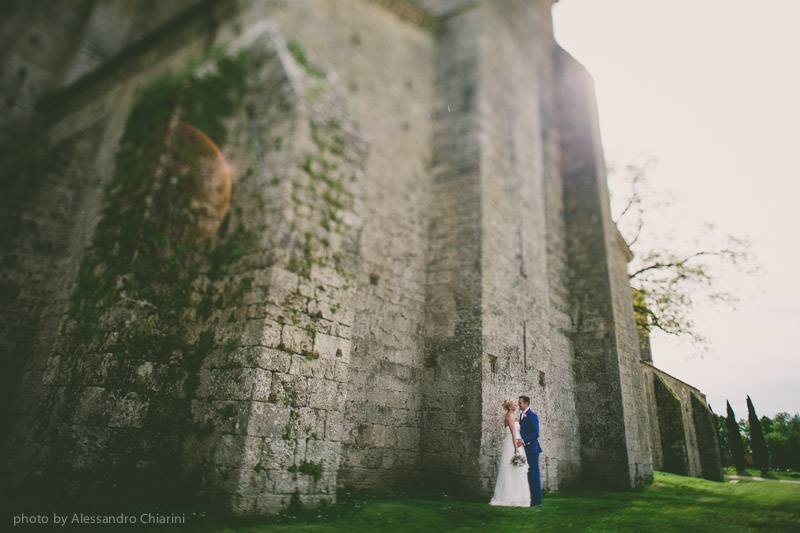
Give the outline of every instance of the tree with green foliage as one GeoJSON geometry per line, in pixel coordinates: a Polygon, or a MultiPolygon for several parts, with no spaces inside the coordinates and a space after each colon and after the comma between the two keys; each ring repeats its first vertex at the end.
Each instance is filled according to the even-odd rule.
{"type": "Polygon", "coordinates": [[[736,421],[735,415],[730,403],[726,401],[727,415],[727,426],[728,438],[732,461],[738,471],[744,471],[746,467],[744,452],[744,448],[741,435],[739,431],[739,427],[736,421]]]}
{"type": "Polygon", "coordinates": [[[754,464],[764,475],[769,471],[768,454],[762,430],[762,426],[756,412],[752,401],[748,394],[747,399],[748,417],[751,439],[751,446],[754,464]]]}
{"type": "Polygon", "coordinates": [[[672,198],[650,186],[646,178],[655,162],[653,158],[633,162],[621,168],[609,165],[608,173],[612,182],[625,192],[611,195],[612,209],[616,215],[614,221],[628,246],[634,252],[629,279],[632,291],[635,320],[643,350],[648,350],[650,333],[655,330],[675,336],[689,339],[694,347],[704,350],[708,348],[708,340],[698,329],[691,314],[701,299],[734,308],[739,297],[717,284],[717,272],[730,266],[746,274],[757,273],[761,268],[751,250],[750,242],[745,238],[718,233],[715,224],[704,223],[702,239],[696,239],[689,248],[667,243],[670,237],[652,233],[658,224],[649,223],[658,217],[670,218],[676,216],[667,212],[673,205],[672,198]]]}
{"type": "Polygon", "coordinates": [[[732,465],[731,456],[729,449],[728,436],[727,432],[726,417],[714,414],[714,418],[716,425],[721,462],[723,466],[728,466],[732,465]]]}
{"type": "Polygon", "coordinates": [[[790,415],[784,412],[776,415],[768,424],[762,423],[764,431],[764,437],[769,456],[769,463],[773,469],[783,469],[800,470],[800,414],[790,415]]]}
{"type": "Polygon", "coordinates": [[[748,420],[744,418],[740,418],[737,422],[739,433],[741,437],[745,460],[748,465],[752,464],[751,437],[750,432],[750,428],[748,420]]]}
{"type": "Polygon", "coordinates": [[[770,418],[766,416],[762,416],[760,420],[762,428],[762,430],[765,435],[771,431],[772,422],[770,418]]]}

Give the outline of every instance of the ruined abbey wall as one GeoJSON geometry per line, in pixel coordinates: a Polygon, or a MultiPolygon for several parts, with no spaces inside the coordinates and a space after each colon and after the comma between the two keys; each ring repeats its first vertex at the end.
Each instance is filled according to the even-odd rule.
{"type": "MultiPolygon", "coordinates": [[[[547,490],[578,483],[630,488],[650,481],[658,455],[649,367],[642,368],[627,279],[629,252],[611,219],[591,77],[553,39],[549,2],[308,0],[187,2],[149,11],[112,2],[71,20],[76,45],[35,55],[13,46],[1,59],[5,70],[31,65],[54,79],[2,89],[14,98],[14,113],[0,126],[10,193],[0,211],[7,227],[0,266],[3,363],[7,388],[3,474],[15,494],[49,498],[47,490],[97,505],[180,496],[242,515],[331,502],[338,488],[438,488],[471,495],[490,495],[496,474],[502,399],[528,394],[541,418],[542,476],[547,490]],[[105,43],[89,62],[83,42],[105,43]],[[115,33],[105,21],[119,19],[132,29],[115,33]],[[69,73],[52,74],[68,58],[69,73]]],[[[28,6],[12,15],[39,33],[44,23],[41,10],[28,6]]]]}
{"type": "Polygon", "coordinates": [[[660,370],[647,362],[642,362],[647,400],[646,407],[648,411],[649,431],[651,439],[653,465],[655,469],[715,480],[723,480],[719,452],[719,446],[713,417],[704,394],[694,387],[660,370]]]}

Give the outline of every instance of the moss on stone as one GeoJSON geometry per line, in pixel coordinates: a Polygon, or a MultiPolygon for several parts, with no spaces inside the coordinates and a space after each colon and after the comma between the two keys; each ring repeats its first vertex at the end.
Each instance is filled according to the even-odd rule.
{"type": "Polygon", "coordinates": [[[223,348],[226,353],[230,353],[236,350],[239,346],[239,339],[235,338],[230,338],[225,341],[223,348]]]}
{"type": "Polygon", "coordinates": [[[297,40],[290,39],[287,44],[287,48],[294,59],[309,75],[319,79],[323,79],[327,76],[324,70],[310,61],[304,48],[297,40]]]}
{"type": "Polygon", "coordinates": [[[701,465],[702,477],[715,481],[723,481],[721,461],[716,431],[716,424],[711,411],[698,397],[695,393],[691,393],[691,401],[693,417],[693,421],[697,438],[697,447],[699,451],[701,465]]]}
{"type": "Polygon", "coordinates": [[[688,469],[685,430],[683,421],[681,401],[660,376],[654,375],[654,388],[660,436],[663,454],[663,470],[674,474],[687,475],[688,469]]]}
{"type": "Polygon", "coordinates": [[[321,462],[310,462],[305,460],[299,465],[293,465],[288,468],[288,471],[292,473],[299,473],[311,476],[315,482],[319,481],[322,477],[324,470],[324,468],[321,462]]]}
{"type": "Polygon", "coordinates": [[[237,412],[236,406],[233,404],[226,404],[220,411],[220,415],[224,418],[232,418],[237,412]]]}
{"type": "Polygon", "coordinates": [[[309,278],[313,262],[311,236],[310,232],[305,232],[304,235],[302,245],[302,256],[295,252],[292,252],[287,267],[288,270],[304,278],[309,278]]]}
{"type": "MultiPolygon", "coordinates": [[[[288,441],[296,439],[298,437],[296,429],[295,429],[299,423],[300,417],[299,413],[293,408],[289,412],[289,420],[284,427],[282,438],[288,441]]],[[[286,390],[287,393],[283,400],[284,405],[288,407],[292,407],[297,404],[298,400],[296,392],[292,390],[286,390]]]]}
{"type": "Polygon", "coordinates": [[[11,257],[12,243],[18,236],[37,227],[36,221],[22,217],[23,212],[18,206],[33,201],[42,189],[47,177],[62,171],[72,158],[75,150],[75,139],[64,140],[53,146],[47,147],[32,139],[13,139],[16,141],[0,147],[0,174],[3,180],[3,194],[0,198],[0,223],[0,244],[2,248],[4,261],[11,257]],[[23,145],[27,146],[25,150],[18,149],[23,145]],[[28,141],[31,145],[24,145],[28,141]]]}
{"type": "MultiPolygon", "coordinates": [[[[227,138],[225,121],[239,110],[245,97],[247,72],[253,60],[245,53],[232,57],[218,57],[209,62],[209,69],[197,69],[198,61],[181,71],[165,74],[140,91],[130,112],[116,157],[115,174],[104,191],[104,204],[96,232],[80,267],[69,310],[68,350],[75,354],[106,351],[122,359],[160,360],[174,373],[176,361],[182,373],[182,393],[184,412],[173,417],[150,418],[148,424],[172,424],[168,432],[187,430],[189,403],[197,388],[199,370],[204,359],[217,347],[215,310],[236,307],[252,285],[252,278],[244,277],[236,285],[228,280],[229,269],[255,248],[256,234],[241,221],[233,223],[229,212],[223,220],[216,236],[197,238],[175,232],[171,215],[177,202],[191,202],[191,198],[177,198],[172,184],[162,177],[178,171],[163,162],[171,123],[177,120],[190,124],[221,146],[227,138]]],[[[238,339],[228,339],[222,348],[229,352],[238,348],[238,339]]],[[[189,172],[200,172],[191,161],[179,161],[174,164],[189,165],[189,172]]]]}
{"type": "Polygon", "coordinates": [[[286,513],[290,515],[295,515],[300,513],[303,511],[304,507],[300,498],[300,493],[298,488],[292,495],[289,503],[286,509],[286,513]]]}

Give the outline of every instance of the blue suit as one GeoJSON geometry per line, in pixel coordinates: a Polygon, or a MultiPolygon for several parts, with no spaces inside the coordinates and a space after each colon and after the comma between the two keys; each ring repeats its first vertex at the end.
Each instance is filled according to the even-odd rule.
{"type": "Polygon", "coordinates": [[[541,505],[542,501],[542,496],[540,472],[539,467],[539,456],[542,450],[538,441],[539,435],[539,420],[537,415],[529,407],[524,413],[520,414],[520,438],[522,439],[526,456],[529,466],[528,475],[528,479],[531,495],[532,505],[541,505]]]}

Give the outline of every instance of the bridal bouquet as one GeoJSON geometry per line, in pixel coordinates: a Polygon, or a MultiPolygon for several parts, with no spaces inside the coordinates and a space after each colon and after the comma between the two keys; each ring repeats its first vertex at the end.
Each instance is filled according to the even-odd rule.
{"type": "Polygon", "coordinates": [[[515,453],[511,460],[511,464],[514,466],[522,467],[527,465],[527,461],[525,456],[517,452],[518,453],[515,453]]]}

